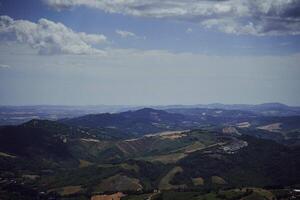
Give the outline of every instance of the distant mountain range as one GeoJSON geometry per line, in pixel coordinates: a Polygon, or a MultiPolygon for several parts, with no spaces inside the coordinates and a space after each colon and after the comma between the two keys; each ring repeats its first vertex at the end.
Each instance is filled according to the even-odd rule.
{"type": "MultiPolygon", "coordinates": [[[[91,195],[116,192],[122,192],[128,194],[128,198],[134,198],[143,199],[148,194],[160,196],[167,192],[186,191],[198,191],[200,195],[205,194],[209,191],[226,191],[230,188],[273,188],[266,191],[273,195],[274,188],[291,188],[299,186],[300,174],[300,116],[285,114],[274,115],[281,109],[283,114],[296,109],[279,104],[265,104],[257,106],[246,106],[242,109],[238,109],[218,106],[219,107],[166,107],[162,110],[151,108],[145,108],[115,113],[102,113],[71,117],[55,120],[33,119],[22,124],[0,126],[0,199],[17,199],[21,196],[27,199],[89,199],[91,195]]],[[[255,197],[251,199],[265,199],[255,197]]],[[[242,195],[251,195],[246,192],[242,195]]]]}
{"type": "MultiPolygon", "coordinates": [[[[121,112],[138,110],[143,108],[146,106],[132,106],[120,105],[112,106],[108,105],[90,106],[57,106],[37,105],[35,106],[0,106],[0,125],[19,124],[23,123],[32,119],[43,119],[56,120],[64,118],[72,118],[90,114],[109,113],[117,113],[121,112]]],[[[267,116],[291,116],[300,115],[300,107],[289,106],[279,103],[268,103],[256,105],[240,104],[234,104],[230,105],[217,103],[213,104],[182,105],[156,106],[147,106],[148,108],[159,109],[157,110],[184,109],[200,108],[207,109],[212,109],[233,110],[248,111],[252,112],[256,114],[267,116]]]]}

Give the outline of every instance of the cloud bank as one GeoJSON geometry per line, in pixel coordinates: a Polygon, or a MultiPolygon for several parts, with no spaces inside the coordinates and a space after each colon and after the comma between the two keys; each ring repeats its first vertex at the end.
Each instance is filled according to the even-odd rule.
{"type": "Polygon", "coordinates": [[[76,32],[61,23],[56,23],[52,21],[45,19],[41,19],[36,23],[31,22],[26,20],[15,20],[7,16],[0,16],[0,42],[16,42],[28,45],[33,48],[38,50],[39,54],[45,55],[62,54],[96,54],[103,53],[102,51],[93,47],[92,45],[100,44],[106,42],[106,36],[99,34],[87,34],[83,32],[76,32]]]}
{"type": "Polygon", "coordinates": [[[261,36],[268,35],[300,35],[300,0],[184,0],[186,1],[178,0],[100,0],[43,0],[50,6],[58,10],[81,6],[99,9],[109,13],[117,13],[134,16],[143,17],[163,18],[168,19],[183,20],[198,23],[204,27],[209,28],[214,28],[225,33],[241,35],[241,34],[261,36]]]}

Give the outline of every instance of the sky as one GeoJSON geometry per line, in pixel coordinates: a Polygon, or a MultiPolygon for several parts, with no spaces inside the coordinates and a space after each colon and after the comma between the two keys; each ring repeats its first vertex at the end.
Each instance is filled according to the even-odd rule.
{"type": "Polygon", "coordinates": [[[219,103],[232,104],[256,104],[268,102],[279,102],[300,107],[300,0],[126,0],[0,0],[0,105],[98,105],[102,104],[113,105],[154,105],[219,103]]]}

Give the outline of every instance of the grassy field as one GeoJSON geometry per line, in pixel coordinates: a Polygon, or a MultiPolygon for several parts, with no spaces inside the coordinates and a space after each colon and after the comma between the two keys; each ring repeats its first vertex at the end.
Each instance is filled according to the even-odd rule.
{"type": "Polygon", "coordinates": [[[145,160],[151,162],[160,162],[164,164],[173,164],[177,162],[181,159],[187,156],[185,155],[187,154],[181,153],[175,153],[171,154],[155,156],[151,156],[147,157],[141,158],[138,159],[145,160]]]}
{"type": "Polygon", "coordinates": [[[65,187],[52,189],[47,192],[56,192],[62,196],[65,196],[75,194],[83,191],[82,187],[80,186],[67,186],[65,187]]]}
{"type": "Polygon", "coordinates": [[[133,171],[137,173],[140,171],[139,166],[135,164],[133,165],[126,163],[122,163],[118,165],[120,166],[120,167],[126,170],[133,171]]]}
{"type": "Polygon", "coordinates": [[[79,162],[79,168],[82,168],[87,167],[93,164],[93,163],[90,162],[85,160],[80,159],[79,162]]]}
{"type": "Polygon", "coordinates": [[[0,156],[12,158],[13,158],[17,157],[3,152],[0,152],[0,156]]]}
{"type": "Polygon", "coordinates": [[[152,193],[148,194],[136,195],[131,195],[121,198],[121,200],[147,200],[150,196],[151,198],[152,193]]]}
{"type": "Polygon", "coordinates": [[[204,185],[204,179],[201,177],[197,177],[199,178],[193,178],[192,181],[195,186],[199,186],[204,185]]]}
{"type": "Polygon", "coordinates": [[[166,174],[161,180],[159,184],[159,189],[164,190],[176,189],[180,188],[184,188],[186,186],[184,185],[174,185],[170,184],[170,182],[177,173],[179,173],[183,172],[183,169],[181,167],[177,166],[175,167],[166,174]]]}
{"type": "Polygon", "coordinates": [[[275,198],[274,194],[271,192],[267,190],[260,188],[244,188],[243,191],[248,190],[246,189],[254,191],[252,192],[255,193],[259,194],[259,195],[264,197],[265,198],[269,200],[273,200],[271,199],[275,198]]]}
{"type": "Polygon", "coordinates": [[[103,180],[102,181],[102,182],[95,187],[95,191],[97,192],[114,191],[137,191],[142,189],[143,188],[138,179],[125,176],[125,175],[118,174],[113,176],[112,176],[103,180]]]}
{"type": "Polygon", "coordinates": [[[211,179],[211,181],[213,184],[217,184],[222,185],[226,184],[226,182],[222,177],[216,176],[212,176],[211,179]]]}
{"type": "Polygon", "coordinates": [[[95,195],[91,197],[91,200],[120,200],[121,198],[123,199],[122,197],[126,195],[122,194],[124,193],[119,192],[109,195],[95,195]]]}
{"type": "Polygon", "coordinates": [[[197,141],[197,142],[194,143],[184,148],[184,152],[187,153],[191,153],[205,148],[207,146],[202,143],[197,141]]]}
{"type": "MultiPolygon", "coordinates": [[[[237,189],[225,190],[206,192],[202,191],[188,192],[168,191],[164,191],[160,193],[158,193],[150,199],[153,200],[231,200],[235,199],[244,200],[270,200],[274,197],[272,193],[269,194],[267,190],[267,197],[265,191],[260,191],[263,189],[251,188],[253,189],[247,188],[249,189],[237,189]]],[[[134,196],[128,196],[121,199],[124,200],[145,200],[150,196],[142,195],[132,195],[134,196]]]]}

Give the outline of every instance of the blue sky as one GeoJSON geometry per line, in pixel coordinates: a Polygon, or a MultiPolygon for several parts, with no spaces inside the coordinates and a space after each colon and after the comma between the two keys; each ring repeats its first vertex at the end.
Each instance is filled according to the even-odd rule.
{"type": "Polygon", "coordinates": [[[280,102],[292,105],[300,105],[300,53],[300,15],[296,14],[300,7],[299,1],[268,0],[256,1],[242,0],[237,4],[235,0],[229,0],[220,2],[187,0],[185,4],[177,0],[156,1],[158,0],[111,1],[105,0],[29,0],[25,1],[9,0],[1,0],[0,11],[1,18],[0,25],[0,104],[6,105],[49,104],[87,105],[104,104],[170,104],[225,103],[249,103],[280,102]]]}

